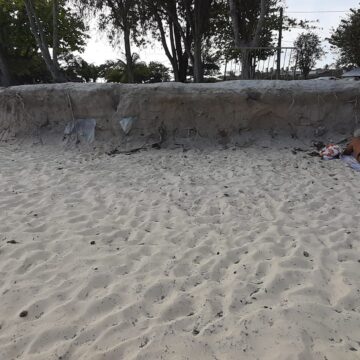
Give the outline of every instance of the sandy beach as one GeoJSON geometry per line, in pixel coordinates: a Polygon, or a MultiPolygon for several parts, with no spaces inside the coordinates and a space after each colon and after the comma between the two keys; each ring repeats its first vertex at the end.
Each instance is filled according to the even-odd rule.
{"type": "Polygon", "coordinates": [[[222,150],[154,150],[112,157],[102,154],[65,151],[49,146],[28,148],[1,144],[0,152],[0,358],[29,360],[210,359],[316,359],[331,360],[360,359],[360,250],[359,175],[339,161],[324,162],[280,144],[264,148],[259,146],[222,150]]]}

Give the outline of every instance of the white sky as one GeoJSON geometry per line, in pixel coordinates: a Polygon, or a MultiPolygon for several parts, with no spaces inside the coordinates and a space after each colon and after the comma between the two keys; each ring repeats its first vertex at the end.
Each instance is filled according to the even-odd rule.
{"type": "MultiPolygon", "coordinates": [[[[284,0],[287,6],[286,12],[290,16],[300,19],[319,20],[317,32],[320,36],[322,40],[330,36],[331,29],[337,27],[341,19],[345,17],[350,8],[356,8],[360,7],[359,0],[328,0],[324,1],[316,0],[284,0]],[[345,12],[321,12],[315,13],[318,11],[347,11],[345,12]],[[305,13],[291,13],[293,12],[307,12],[305,13]]],[[[116,49],[110,45],[105,34],[99,33],[96,29],[96,23],[91,23],[90,37],[85,51],[82,55],[87,62],[98,64],[104,63],[107,60],[112,60],[124,58],[124,50],[120,44],[116,49]]],[[[168,61],[160,44],[156,44],[143,49],[133,49],[133,51],[138,52],[142,60],[147,62],[152,61],[160,61],[168,65],[168,61]]],[[[284,33],[283,42],[283,46],[292,46],[293,42],[297,35],[302,30],[292,30],[294,31],[284,33]]],[[[331,53],[327,42],[324,42],[325,51],[328,52],[324,59],[320,61],[318,65],[330,64],[334,63],[336,55],[331,53]]]]}

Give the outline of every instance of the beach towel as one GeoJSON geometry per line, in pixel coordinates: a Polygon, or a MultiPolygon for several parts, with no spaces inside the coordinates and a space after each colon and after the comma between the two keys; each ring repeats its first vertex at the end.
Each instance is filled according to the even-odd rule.
{"type": "Polygon", "coordinates": [[[343,161],[350,167],[354,170],[358,172],[360,172],[360,164],[353,156],[343,155],[345,156],[341,156],[341,160],[343,161]]]}

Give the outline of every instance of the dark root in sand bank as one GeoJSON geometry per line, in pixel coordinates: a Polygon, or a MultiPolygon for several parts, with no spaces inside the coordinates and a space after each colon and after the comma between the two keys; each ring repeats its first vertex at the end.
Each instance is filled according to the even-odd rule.
{"type": "Polygon", "coordinates": [[[21,86],[0,89],[0,141],[21,140],[26,139],[38,144],[64,144],[68,147],[91,143],[96,144],[106,144],[106,148],[121,152],[152,147],[156,148],[174,145],[189,146],[196,144],[244,145],[266,135],[271,139],[281,138],[298,139],[309,142],[315,139],[332,140],[348,137],[358,125],[360,117],[360,87],[356,82],[344,81],[327,81],[238,81],[213,84],[180,84],[174,83],[146,85],[100,84],[69,84],[21,86]],[[81,122],[87,129],[91,127],[89,121],[94,125],[94,139],[78,124],[81,122]]]}

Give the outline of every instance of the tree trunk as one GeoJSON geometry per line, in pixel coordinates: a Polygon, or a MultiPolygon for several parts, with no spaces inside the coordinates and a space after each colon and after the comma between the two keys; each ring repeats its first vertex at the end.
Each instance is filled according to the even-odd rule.
{"type": "Polygon", "coordinates": [[[226,57],[225,61],[224,76],[223,80],[226,81],[227,79],[227,72],[228,60],[226,57]]]}
{"type": "Polygon", "coordinates": [[[126,62],[128,78],[128,82],[133,84],[135,80],[134,77],[133,61],[131,49],[130,36],[130,30],[126,25],[124,28],[124,36],[125,50],[126,62]]]}
{"type": "Polygon", "coordinates": [[[186,20],[187,25],[191,27],[193,38],[193,45],[185,35],[180,26],[179,30],[183,38],[184,44],[193,66],[194,78],[194,82],[203,82],[204,76],[204,72],[202,54],[202,46],[203,38],[209,24],[211,0],[195,0],[192,7],[192,1],[184,1],[186,20]],[[190,52],[193,46],[193,54],[190,52]]]}
{"type": "Polygon", "coordinates": [[[203,0],[195,0],[194,8],[193,23],[194,50],[194,60],[193,64],[194,74],[194,81],[198,83],[203,82],[204,78],[203,62],[202,57],[202,42],[207,22],[206,18],[207,18],[209,14],[209,10],[210,2],[203,0]]]}
{"type": "Polygon", "coordinates": [[[199,83],[203,82],[204,78],[203,64],[202,57],[202,38],[198,36],[195,37],[194,48],[194,61],[193,65],[194,73],[194,82],[199,83]]]}
{"type": "Polygon", "coordinates": [[[185,83],[187,78],[187,72],[189,63],[189,59],[187,53],[185,52],[184,54],[182,46],[181,35],[177,28],[173,25],[175,43],[177,55],[179,71],[179,81],[185,83]]]}
{"type": "Polygon", "coordinates": [[[7,61],[4,54],[3,53],[1,47],[0,48],[0,86],[4,86],[5,87],[10,86],[12,82],[11,79],[10,70],[9,70],[7,61]]]}
{"type": "Polygon", "coordinates": [[[167,3],[164,9],[166,13],[169,18],[170,34],[173,32],[175,49],[176,49],[176,55],[178,64],[179,74],[179,82],[186,82],[189,59],[193,62],[193,57],[191,51],[191,41],[189,45],[189,43],[187,34],[185,34],[180,24],[178,16],[176,2],[172,1],[167,3]],[[183,51],[183,43],[184,45],[185,51],[183,51]]]}
{"type": "Polygon", "coordinates": [[[169,14],[170,17],[174,24],[175,29],[176,28],[180,35],[182,39],[184,44],[185,50],[192,64],[194,63],[194,59],[193,55],[191,51],[191,43],[188,38],[185,34],[183,29],[182,26],[181,26],[176,14],[175,14],[170,11],[169,14]]]}
{"type": "Polygon", "coordinates": [[[241,77],[243,80],[247,80],[251,79],[251,71],[252,59],[251,50],[249,49],[242,49],[241,54],[241,64],[242,68],[241,73],[241,77]]]}
{"type": "Polygon", "coordinates": [[[53,60],[54,66],[55,68],[58,63],[58,58],[59,42],[58,23],[59,7],[58,0],[53,0],[53,60]]]}
{"type": "Polygon", "coordinates": [[[308,68],[304,69],[303,70],[303,75],[305,80],[307,80],[310,73],[310,69],[306,69],[308,68]]]}
{"type": "Polygon", "coordinates": [[[30,25],[30,29],[32,33],[41,52],[42,56],[49,71],[55,83],[56,82],[63,82],[64,78],[59,75],[59,67],[57,62],[55,63],[51,58],[48,45],[45,37],[41,22],[37,16],[33,5],[32,0],[24,0],[26,10],[30,25]]]}
{"type": "Polygon", "coordinates": [[[269,0],[261,0],[260,7],[260,15],[253,38],[251,45],[253,47],[257,47],[260,45],[259,44],[261,33],[263,29],[265,19],[266,11],[268,3],[269,0]]]}
{"type": "Polygon", "coordinates": [[[63,73],[61,73],[58,60],[59,46],[59,20],[58,22],[59,16],[59,0],[53,0],[53,61],[53,65],[55,70],[56,82],[65,82],[67,81],[63,73]]]}
{"type": "Polygon", "coordinates": [[[233,29],[235,46],[236,48],[240,48],[241,47],[240,30],[240,26],[238,12],[236,1],[237,0],[228,0],[229,7],[230,11],[230,15],[233,29]]]}
{"type": "Polygon", "coordinates": [[[172,64],[175,82],[181,82],[180,78],[179,63],[178,54],[177,54],[175,41],[174,34],[174,28],[171,19],[168,19],[168,23],[170,35],[170,44],[172,53],[172,57],[173,61],[172,64]]]}
{"type": "Polygon", "coordinates": [[[170,52],[169,48],[167,44],[165,31],[163,25],[161,17],[160,17],[157,9],[152,10],[154,11],[155,18],[157,22],[160,33],[162,45],[167,56],[172,66],[174,75],[175,82],[179,82],[179,72],[174,42],[172,23],[169,24],[170,32],[170,45],[171,43],[172,55],[170,52]]]}
{"type": "Polygon", "coordinates": [[[251,39],[242,40],[240,36],[240,25],[239,11],[238,4],[236,0],[228,0],[230,10],[230,14],[234,36],[235,47],[241,50],[241,56],[242,74],[241,79],[251,79],[253,71],[252,70],[253,56],[252,51],[248,48],[258,47],[260,40],[262,31],[264,26],[265,18],[269,2],[269,0],[261,0],[260,5],[260,16],[253,34],[251,39]]]}

